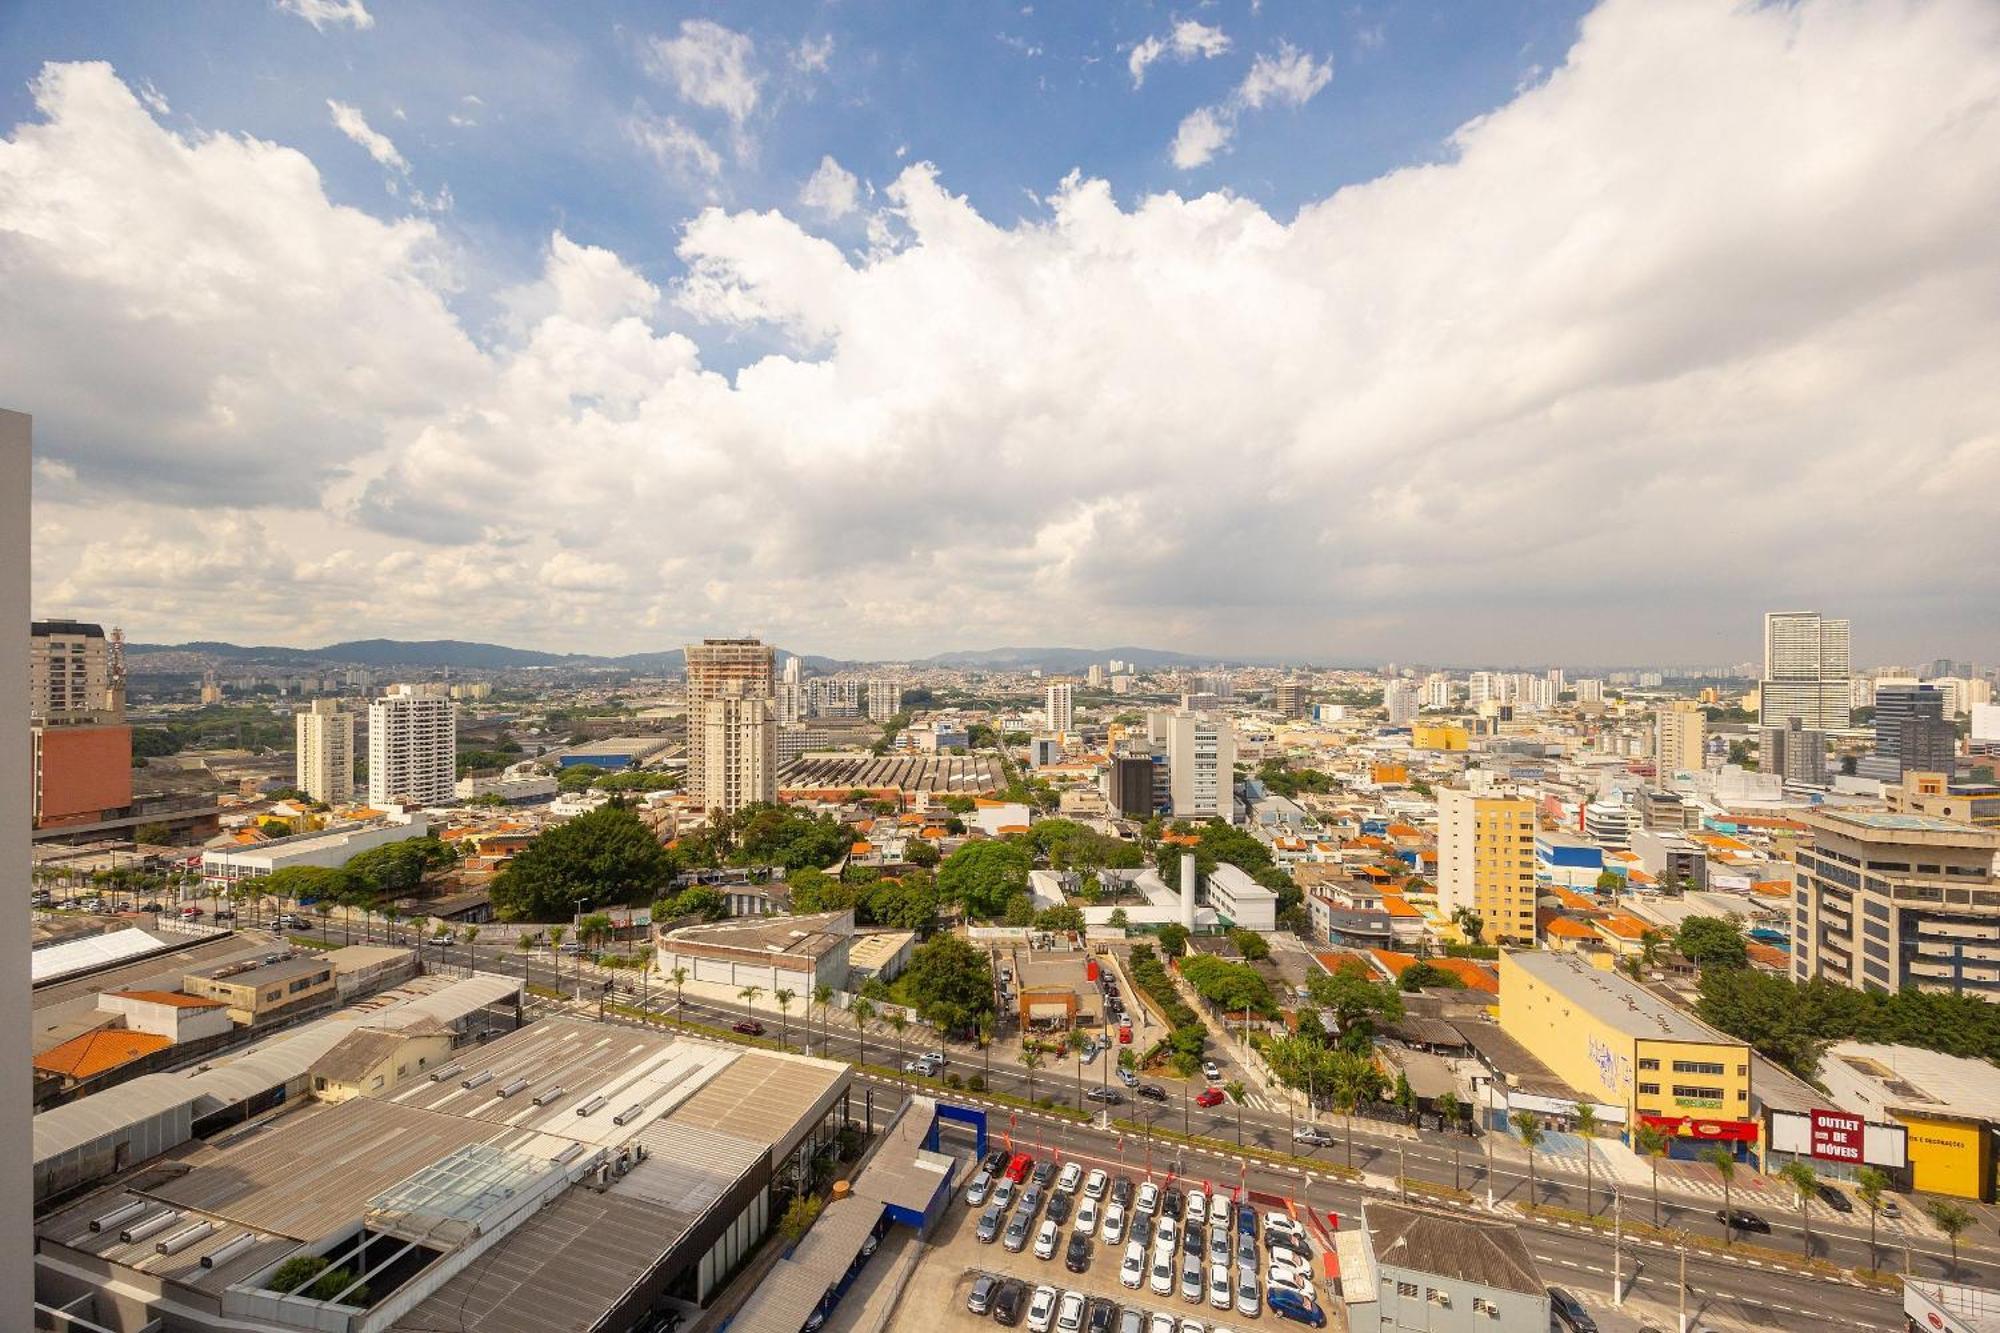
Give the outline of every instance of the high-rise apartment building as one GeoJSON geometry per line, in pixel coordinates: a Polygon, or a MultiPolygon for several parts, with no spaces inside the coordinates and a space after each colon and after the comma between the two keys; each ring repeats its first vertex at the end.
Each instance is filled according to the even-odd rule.
{"type": "Polygon", "coordinates": [[[1536,882],[1535,877],[1535,803],[1525,796],[1478,794],[1458,787],[1439,790],[1438,906],[1449,918],[1461,908],[1469,909],[1483,921],[1485,942],[1513,941],[1532,945],[1535,939],[1536,882]]]}
{"type": "Polygon", "coordinates": [[[123,721],[123,673],[114,678],[113,645],[100,625],[68,620],[42,620],[31,623],[29,653],[30,717],[33,722],[56,722],[66,724],[114,723],[123,721]]]}
{"type": "Polygon", "coordinates": [[[1235,741],[1233,729],[1227,719],[1208,713],[1180,711],[1167,718],[1167,747],[1171,814],[1175,819],[1207,820],[1215,817],[1234,823],[1234,787],[1235,741]]]}
{"type": "Polygon", "coordinates": [[[418,806],[448,805],[455,799],[456,765],[456,705],[443,684],[395,684],[369,704],[368,798],[371,805],[396,804],[418,806]]]}
{"type": "Polygon", "coordinates": [[[876,721],[886,721],[901,711],[902,690],[899,682],[891,680],[869,680],[866,686],[866,711],[869,718],[876,721]]]}
{"type": "Polygon", "coordinates": [[[1387,723],[1392,726],[1408,725],[1416,718],[1418,711],[1417,687],[1411,682],[1401,679],[1388,681],[1384,689],[1384,706],[1387,723]]]}
{"type": "Polygon", "coordinates": [[[1878,685],[1875,695],[1875,751],[1857,762],[1856,772],[1861,777],[1896,783],[1911,772],[1953,772],[1956,729],[1944,710],[1945,694],[1929,685],[1878,685]]]}
{"type": "Polygon", "coordinates": [[[1657,781],[1664,787],[1678,771],[1700,773],[1704,766],[1706,731],[1706,714],[1697,702],[1683,699],[1663,702],[1657,712],[1655,720],[1655,752],[1657,781]]]}
{"type": "Polygon", "coordinates": [[[1047,685],[1045,693],[1045,725],[1047,730],[1058,735],[1066,735],[1074,731],[1073,686],[1067,682],[1047,685]]]}
{"type": "Polygon", "coordinates": [[[1303,719],[1308,715],[1310,692],[1308,683],[1302,680],[1286,680],[1278,683],[1274,690],[1274,706],[1279,713],[1290,719],[1303,719]]]}
{"type": "Polygon", "coordinates": [[[1155,803],[1156,769],[1164,769],[1166,765],[1152,755],[1114,755],[1107,766],[1105,794],[1108,804],[1117,815],[1130,819],[1143,820],[1151,817],[1158,809],[1155,803]]]}
{"type": "Polygon", "coordinates": [[[775,801],[777,762],[777,725],[768,692],[755,692],[754,682],[734,680],[725,682],[719,695],[704,702],[702,720],[703,781],[699,789],[705,810],[733,813],[751,803],[775,801]]]}
{"type": "Polygon", "coordinates": [[[1764,726],[1785,726],[1793,717],[1809,728],[1821,730],[1842,729],[1851,723],[1852,678],[1848,620],[1823,617],[1819,612],[1769,612],[1764,620],[1764,671],[1760,686],[1760,720],[1764,726]]]}
{"type": "Polygon", "coordinates": [[[296,786],[314,800],[333,806],[351,801],[354,789],[356,715],[342,707],[340,700],[320,699],[295,715],[296,786]]]}
{"type": "Polygon", "coordinates": [[[1784,782],[1823,787],[1827,780],[1826,759],[1827,741],[1825,732],[1805,727],[1799,719],[1793,718],[1783,727],[1761,726],[1760,731],[1759,771],[1778,775],[1784,782]]]}
{"type": "Polygon", "coordinates": [[[1429,709],[1448,709],[1452,704],[1455,692],[1453,682],[1446,676],[1441,673],[1433,673],[1424,680],[1422,688],[1421,707],[1429,709]]]}
{"type": "Polygon", "coordinates": [[[1601,678],[1580,678],[1572,683],[1577,703],[1595,703],[1600,704],[1604,701],[1605,681],[1601,678]]]}
{"type": "Polygon", "coordinates": [[[2000,885],[1993,872],[2000,831],[1913,812],[1879,813],[1819,809],[1800,815],[1812,834],[1812,845],[1796,853],[1791,973],[1800,982],[1818,977],[1866,990],[1895,992],[1913,986],[1927,991],[1969,994],[2000,1002],[2000,885]]]}
{"type": "Polygon", "coordinates": [[[128,810],[132,804],[131,728],[124,721],[124,680],[121,636],[115,628],[108,637],[100,625],[68,620],[43,620],[31,622],[28,658],[30,739],[32,760],[30,813],[35,828],[88,824],[128,810]]]}
{"type": "MultiPolygon", "coordinates": [[[[685,648],[687,711],[687,791],[707,791],[704,761],[706,704],[722,696],[731,684],[741,684],[744,696],[769,696],[773,694],[775,658],[774,649],[754,638],[709,638],[685,648]]],[[[786,678],[789,683],[799,684],[798,660],[795,656],[786,663],[786,678]]]]}

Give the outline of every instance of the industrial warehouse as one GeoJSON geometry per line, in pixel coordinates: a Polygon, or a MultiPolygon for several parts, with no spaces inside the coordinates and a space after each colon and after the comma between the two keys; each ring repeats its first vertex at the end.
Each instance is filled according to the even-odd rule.
{"type": "MultiPolygon", "coordinates": [[[[371,1094],[277,1110],[205,1142],[181,1138],[97,1189],[43,1216],[37,1231],[37,1301],[110,1330],[337,1329],[355,1333],[464,1327],[515,1333],[562,1329],[621,1333],[706,1301],[770,1229],[774,1191],[833,1141],[851,1075],[838,1063],[554,1018],[449,1054],[448,1062],[371,1094]]],[[[163,1121],[188,1114],[184,1105],[152,1112],[163,1121]]],[[[153,1146],[177,1138],[169,1128],[151,1136],[153,1146]]],[[[89,1102],[60,1109],[77,1120],[89,1102]]]]}

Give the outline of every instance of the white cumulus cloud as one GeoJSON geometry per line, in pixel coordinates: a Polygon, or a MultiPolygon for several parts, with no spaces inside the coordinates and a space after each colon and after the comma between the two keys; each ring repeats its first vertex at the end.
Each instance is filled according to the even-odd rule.
{"type": "Polygon", "coordinates": [[[1207,163],[1228,143],[1234,132],[1234,116],[1221,109],[1203,106],[1188,114],[1179,124],[1171,149],[1172,160],[1178,168],[1191,169],[1207,163]]]}
{"type": "Polygon", "coordinates": [[[800,191],[799,200],[802,205],[831,220],[839,220],[856,209],[859,184],[854,174],[846,170],[830,155],[824,155],[818,167],[800,191]]]}
{"type": "Polygon", "coordinates": [[[1331,60],[1317,61],[1288,42],[1283,42],[1275,55],[1259,55],[1237,91],[1238,100],[1246,107],[1261,108],[1268,102],[1277,102],[1296,107],[1304,104],[1330,83],[1332,76],[1331,60]]]}
{"type": "Polygon", "coordinates": [[[1142,86],[1147,68],[1162,57],[1169,56],[1184,62],[1198,57],[1211,58],[1224,54],[1231,48],[1231,41],[1222,30],[1193,20],[1177,20],[1165,36],[1149,36],[1135,45],[1128,56],[1128,68],[1135,89],[1142,86]]]}
{"type": "Polygon", "coordinates": [[[363,113],[352,105],[329,99],[327,103],[333,123],[345,136],[360,146],[379,164],[405,174],[409,172],[409,164],[388,137],[370,127],[363,113]]]}
{"type": "Polygon", "coordinates": [[[674,38],[653,37],[647,46],[653,70],[671,82],[683,100],[692,105],[723,112],[739,126],[757,107],[764,77],[754,64],[754,44],[749,36],[708,20],[683,20],[674,38]]]}
{"type": "Polygon", "coordinates": [[[345,24],[359,30],[371,29],[375,21],[362,0],[275,0],[279,9],[304,19],[316,29],[323,30],[328,26],[345,24]]]}
{"type": "Polygon", "coordinates": [[[628,135],[660,163],[673,170],[697,177],[713,178],[719,175],[722,167],[720,155],[701,134],[671,115],[659,116],[641,107],[625,121],[628,135]]]}

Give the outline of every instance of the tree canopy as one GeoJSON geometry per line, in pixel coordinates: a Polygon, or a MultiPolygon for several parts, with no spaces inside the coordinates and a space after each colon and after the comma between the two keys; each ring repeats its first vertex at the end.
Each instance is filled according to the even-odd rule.
{"type": "Polygon", "coordinates": [[[942,863],[937,872],[937,885],[942,899],[960,904],[973,918],[992,919],[1006,913],[1011,896],[1025,893],[1032,864],[1026,848],[1005,840],[987,840],[965,844],[942,863]]]}
{"type": "Polygon", "coordinates": [[[676,861],[632,810],[615,802],[550,828],[521,851],[493,882],[491,894],[496,910],[507,920],[564,921],[586,900],[592,907],[651,902],[668,888],[676,871],[676,861]]]}
{"type": "Polygon", "coordinates": [[[1202,998],[1228,1012],[1250,1011],[1267,1016],[1275,1014],[1268,982],[1255,968],[1246,963],[1225,960],[1211,955],[1196,955],[1183,960],[1179,967],[1182,976],[1202,998]]]}
{"type": "Polygon", "coordinates": [[[1308,993],[1313,1003],[1332,1016],[1343,1044],[1358,1046],[1372,1038],[1374,1021],[1394,1022],[1403,1016],[1402,998],[1393,986],[1373,980],[1361,965],[1349,963],[1330,973],[1313,976],[1308,983],[1308,993]]]}
{"type": "Polygon", "coordinates": [[[1231,931],[1229,937],[1232,943],[1243,958],[1253,962],[1269,958],[1271,951],[1268,941],[1258,932],[1246,929],[1239,928],[1231,931]]]}
{"type": "Polygon", "coordinates": [[[1747,963],[1747,947],[1740,927],[1732,921],[1723,918],[1707,916],[1690,916],[1682,922],[1675,934],[1674,943],[1676,950],[1699,967],[1744,967],[1747,963]]]}
{"type": "MultiPolygon", "coordinates": [[[[1220,863],[1232,864],[1246,872],[1258,883],[1277,895],[1277,908],[1280,912],[1303,903],[1303,894],[1289,874],[1276,866],[1268,849],[1252,834],[1218,819],[1187,829],[1197,835],[1200,843],[1194,848],[1198,873],[1206,879],[1220,863]]],[[[1178,891],[1181,857],[1164,849],[1159,857],[1158,873],[1169,888],[1178,891]]]]}
{"type": "Polygon", "coordinates": [[[1036,821],[1025,835],[1018,835],[1038,858],[1046,859],[1051,867],[1058,870],[1076,870],[1087,876],[1105,868],[1135,869],[1143,865],[1143,855],[1137,845],[1098,832],[1073,820],[1056,818],[1036,821]]]}
{"type": "Polygon", "coordinates": [[[379,897],[403,896],[413,892],[419,887],[427,871],[452,864],[456,858],[452,849],[435,837],[422,837],[389,843],[360,852],[348,860],[341,869],[362,889],[379,897]]]}
{"type": "Polygon", "coordinates": [[[1970,1058],[2000,1061],[2000,1006],[1970,995],[1937,994],[1915,990],[1887,993],[1859,991],[1818,978],[1801,984],[1784,976],[1743,968],[1708,967],[1700,975],[1697,1010],[1704,1020],[1751,1045],[1768,1058],[1810,1079],[1826,1044],[1849,1039],[1882,1044],[1905,1044],[1970,1058]]]}
{"type": "Polygon", "coordinates": [[[987,954],[955,934],[942,934],[914,950],[902,982],[916,1009],[926,1014],[939,1005],[949,1005],[966,1020],[993,1009],[994,981],[987,954]]]}

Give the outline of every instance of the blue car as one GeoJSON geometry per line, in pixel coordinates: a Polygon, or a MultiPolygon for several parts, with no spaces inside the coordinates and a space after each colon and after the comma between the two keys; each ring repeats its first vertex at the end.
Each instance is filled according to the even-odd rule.
{"type": "Polygon", "coordinates": [[[1324,1327],[1326,1320],[1325,1314],[1314,1302],[1296,1292],[1280,1286],[1272,1285],[1266,1287],[1265,1298],[1271,1312],[1280,1318],[1301,1323],[1314,1328],[1324,1327]]]}

